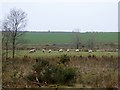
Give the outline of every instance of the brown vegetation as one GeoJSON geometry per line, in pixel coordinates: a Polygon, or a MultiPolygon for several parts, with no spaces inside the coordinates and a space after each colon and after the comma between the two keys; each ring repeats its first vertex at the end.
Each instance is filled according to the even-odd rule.
{"type": "MultiPolygon", "coordinates": [[[[96,57],[95,55],[91,55],[85,56],[79,55],[81,56],[69,56],[70,60],[71,61],[67,60],[69,61],[65,64],[63,64],[67,67],[73,68],[77,70],[77,75],[75,81],[76,82],[72,84],[74,88],[75,87],[85,88],[89,87],[94,88],[118,88],[118,57],[111,56],[111,57],[104,56],[100,57],[96,57]],[[80,86],[77,86],[78,85],[80,86]]],[[[34,82],[27,79],[26,76],[31,75],[29,74],[34,73],[33,67],[39,60],[39,58],[33,58],[26,56],[22,57],[18,57],[14,58],[15,59],[10,58],[7,60],[3,60],[3,87],[12,88],[10,87],[17,88],[26,88],[30,87],[35,88],[39,88],[39,84],[40,84],[41,87],[50,87],[52,83],[49,82],[49,84],[44,82],[44,83],[37,83],[35,80],[34,82]]],[[[60,57],[44,57],[43,60],[47,60],[49,63],[49,64],[54,66],[60,63],[60,57]]],[[[68,58],[67,55],[66,57],[68,58]]]]}

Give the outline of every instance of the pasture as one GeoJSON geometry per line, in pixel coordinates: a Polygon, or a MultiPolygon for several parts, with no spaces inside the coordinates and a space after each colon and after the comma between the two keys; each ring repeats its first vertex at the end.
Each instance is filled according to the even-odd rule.
{"type": "Polygon", "coordinates": [[[57,51],[53,51],[50,53],[49,54],[47,49],[43,54],[42,50],[37,50],[37,51],[33,53],[29,53],[29,50],[19,50],[17,51],[16,52],[16,57],[30,56],[31,57],[50,57],[61,56],[63,54],[67,54],[69,56],[85,56],[86,57],[90,55],[94,55],[98,57],[107,56],[108,57],[115,56],[113,57],[118,57],[118,52],[91,52],[93,53],[85,52],[80,52],[82,51],[78,52],[75,52],[75,50],[73,50],[69,52],[64,51],[62,52],[57,51]]]}
{"type": "Polygon", "coordinates": [[[8,51],[8,57],[9,58],[5,59],[5,55],[3,55],[2,65],[3,85],[4,88],[57,88],[108,88],[118,88],[118,52],[116,51],[118,42],[118,33],[101,33],[103,32],[97,33],[80,33],[80,39],[82,43],[86,43],[90,37],[90,36],[94,36],[95,38],[95,42],[101,46],[102,48],[99,49],[95,47],[95,51],[91,53],[87,52],[88,48],[86,46],[85,48],[79,47],[80,51],[78,52],[75,51],[75,47],[67,45],[74,42],[74,33],[64,32],[59,33],[57,32],[27,32],[20,38],[21,42],[17,47],[16,49],[15,58],[12,58],[12,56],[11,45],[8,51]],[[101,43],[109,44],[109,46],[103,47],[101,43]],[[62,48],[63,52],[58,51],[62,48]],[[69,53],[65,50],[70,49],[69,53]],[[44,53],[43,53],[42,49],[45,49],[44,53]],[[115,48],[114,45],[112,47],[112,44],[115,44],[115,48]],[[50,53],[47,51],[52,50],[50,53]],[[61,44],[59,45],[53,45],[55,44],[61,44]],[[31,50],[35,49],[35,52],[31,50]],[[110,47],[110,43],[112,43],[111,46],[110,47]],[[104,51],[99,51],[102,50],[104,51]]]}
{"type": "MultiPolygon", "coordinates": [[[[27,32],[22,36],[21,40],[23,40],[23,42],[21,43],[26,44],[62,44],[69,43],[73,43],[75,39],[74,40],[75,34],[74,32],[27,32]]],[[[97,43],[102,43],[100,42],[105,43],[117,43],[118,41],[118,33],[116,32],[96,32],[90,33],[92,32],[87,32],[85,33],[80,33],[80,38],[81,42],[86,43],[91,36],[93,36],[95,40],[97,43]]]]}

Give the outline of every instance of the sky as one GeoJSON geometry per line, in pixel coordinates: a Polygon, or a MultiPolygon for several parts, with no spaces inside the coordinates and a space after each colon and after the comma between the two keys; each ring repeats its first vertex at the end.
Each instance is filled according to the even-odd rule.
{"type": "Polygon", "coordinates": [[[12,0],[8,2],[7,0],[3,0],[0,6],[1,6],[0,10],[2,14],[0,14],[0,19],[1,21],[6,17],[10,10],[11,9],[15,8],[17,9],[21,9],[26,12],[28,16],[27,15],[28,23],[26,29],[28,31],[49,31],[47,30],[54,31],[65,31],[69,32],[74,31],[77,27],[80,31],[81,32],[89,32],[93,31],[98,32],[118,32],[118,0],[19,0],[12,0]]]}

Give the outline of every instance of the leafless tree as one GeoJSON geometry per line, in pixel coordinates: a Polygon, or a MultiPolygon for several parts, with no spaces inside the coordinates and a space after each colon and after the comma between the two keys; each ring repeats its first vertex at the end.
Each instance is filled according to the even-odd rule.
{"type": "Polygon", "coordinates": [[[5,28],[6,26],[7,31],[8,31],[10,36],[11,36],[12,50],[12,57],[14,58],[15,55],[16,43],[17,38],[23,34],[24,32],[24,28],[26,27],[27,21],[27,14],[23,11],[20,9],[16,10],[18,9],[12,9],[4,21],[6,23],[2,25],[4,25],[5,28]]]}
{"type": "Polygon", "coordinates": [[[7,22],[3,22],[2,27],[2,51],[3,53],[1,54],[4,54],[7,61],[8,55],[8,50],[10,41],[10,37],[11,38],[9,34],[11,34],[9,32],[8,23],[7,22]],[[5,48],[5,53],[4,51],[5,48]]]}
{"type": "Polygon", "coordinates": [[[78,49],[79,48],[81,43],[80,42],[80,29],[76,28],[78,29],[75,29],[74,33],[73,31],[74,35],[74,40],[75,48],[78,49]]]}
{"type": "Polygon", "coordinates": [[[95,37],[94,33],[91,32],[87,43],[88,47],[88,48],[93,50],[95,46],[95,37]]]}

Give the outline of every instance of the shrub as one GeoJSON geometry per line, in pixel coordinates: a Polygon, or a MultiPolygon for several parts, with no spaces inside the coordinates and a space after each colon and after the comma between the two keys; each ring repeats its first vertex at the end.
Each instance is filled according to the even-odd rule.
{"type": "Polygon", "coordinates": [[[36,61],[36,63],[33,67],[34,71],[38,72],[36,73],[42,73],[40,72],[44,71],[45,68],[49,66],[49,61],[46,60],[41,58],[37,58],[36,61]]]}
{"type": "Polygon", "coordinates": [[[72,84],[73,82],[74,80],[75,82],[76,70],[72,68],[66,67],[62,64],[56,65],[49,65],[49,62],[46,60],[41,59],[37,60],[37,63],[33,66],[33,70],[36,72],[35,74],[33,73],[26,78],[31,81],[35,81],[36,76],[39,80],[39,82],[47,82],[49,84],[70,84],[68,83],[72,84]]]}
{"type": "Polygon", "coordinates": [[[75,78],[77,74],[76,75],[76,70],[72,68],[66,68],[64,72],[65,82],[70,82],[68,83],[73,82],[74,82],[75,78]]]}
{"type": "Polygon", "coordinates": [[[36,77],[38,78],[40,82],[44,81],[42,79],[44,75],[45,70],[49,65],[49,61],[46,60],[42,58],[36,58],[36,63],[37,64],[33,65],[33,71],[32,75],[28,75],[27,78],[27,79],[31,81],[35,81],[36,77]]]}
{"type": "Polygon", "coordinates": [[[35,81],[36,80],[36,76],[33,74],[29,74],[27,77],[28,80],[31,81],[35,81]]]}
{"type": "Polygon", "coordinates": [[[60,63],[65,64],[70,61],[70,57],[68,56],[66,55],[68,54],[65,54],[61,56],[60,59],[60,63]]]}
{"type": "Polygon", "coordinates": [[[51,84],[59,83],[63,83],[64,81],[64,73],[63,75],[64,71],[64,68],[60,66],[56,66],[53,65],[49,66],[46,70],[44,74],[44,81],[46,81],[48,83],[53,83],[51,84]]]}
{"type": "Polygon", "coordinates": [[[44,77],[44,81],[49,82],[47,83],[57,84],[55,83],[60,84],[67,84],[72,83],[75,79],[76,74],[76,70],[72,68],[68,68],[64,66],[56,65],[52,66],[54,65],[52,65],[48,67],[45,72],[44,77]]]}

